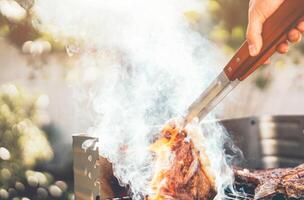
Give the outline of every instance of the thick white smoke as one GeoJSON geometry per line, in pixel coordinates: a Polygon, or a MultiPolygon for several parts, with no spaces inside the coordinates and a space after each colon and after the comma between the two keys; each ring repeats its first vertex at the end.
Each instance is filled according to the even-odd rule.
{"type": "MultiPolygon", "coordinates": [[[[94,122],[88,132],[100,138],[100,154],[108,159],[114,164],[116,176],[125,184],[130,184],[135,199],[139,198],[140,194],[149,194],[149,182],[153,172],[153,165],[150,153],[147,148],[155,135],[164,122],[173,117],[180,117],[190,104],[216,75],[220,58],[216,47],[193,30],[184,15],[184,11],[197,10],[203,12],[204,2],[192,0],[66,0],[37,0],[34,10],[41,22],[41,30],[50,32],[60,39],[70,36],[81,40],[83,49],[77,66],[84,72],[80,74],[81,80],[79,91],[80,96],[87,104],[87,114],[92,116],[94,122]]],[[[230,172],[226,165],[222,148],[224,135],[224,131],[217,126],[206,130],[206,138],[211,141],[205,141],[204,146],[208,146],[208,153],[211,158],[219,188],[231,180],[230,172]]]]}

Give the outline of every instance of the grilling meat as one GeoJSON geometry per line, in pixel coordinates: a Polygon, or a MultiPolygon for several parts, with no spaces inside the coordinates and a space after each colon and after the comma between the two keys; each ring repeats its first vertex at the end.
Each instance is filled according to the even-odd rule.
{"type": "Polygon", "coordinates": [[[150,200],[210,200],[216,195],[212,178],[205,169],[201,157],[199,150],[195,148],[194,144],[188,136],[185,130],[180,131],[175,125],[170,125],[165,127],[162,133],[162,138],[155,142],[153,149],[156,149],[156,156],[161,157],[165,155],[159,151],[165,147],[169,150],[170,154],[169,158],[163,158],[169,160],[170,160],[169,167],[159,171],[154,180],[154,188],[156,195],[148,198],[150,200]]]}
{"type": "Polygon", "coordinates": [[[254,199],[258,200],[267,199],[277,194],[283,194],[289,198],[304,199],[304,164],[294,168],[283,168],[262,170],[258,170],[250,171],[246,169],[235,169],[235,176],[238,183],[248,184],[252,184],[255,188],[255,192],[254,199]]]}

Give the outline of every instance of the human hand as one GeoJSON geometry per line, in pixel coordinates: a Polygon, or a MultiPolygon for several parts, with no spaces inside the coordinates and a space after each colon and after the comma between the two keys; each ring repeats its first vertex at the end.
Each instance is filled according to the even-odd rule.
{"type": "MultiPolygon", "coordinates": [[[[249,52],[252,57],[258,55],[263,45],[262,34],[263,24],[280,6],[285,0],[250,0],[249,7],[248,20],[247,35],[247,39],[249,46],[249,52]]],[[[277,51],[280,53],[286,53],[288,50],[288,41],[292,43],[297,43],[301,41],[302,35],[304,32],[304,21],[302,21],[288,33],[288,40],[282,43],[277,46],[277,51]]]]}

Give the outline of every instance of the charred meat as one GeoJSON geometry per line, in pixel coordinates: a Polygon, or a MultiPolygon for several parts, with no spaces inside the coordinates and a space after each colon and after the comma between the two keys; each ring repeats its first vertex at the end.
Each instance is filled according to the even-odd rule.
{"type": "Polygon", "coordinates": [[[161,159],[162,164],[165,160],[169,160],[168,166],[159,169],[152,183],[155,193],[155,195],[148,198],[150,200],[211,200],[215,195],[214,182],[212,178],[204,168],[204,164],[201,159],[201,155],[198,149],[197,150],[185,130],[179,130],[175,125],[167,125],[162,132],[162,137],[153,144],[152,149],[156,154],[157,159],[161,159]]]}
{"type": "Polygon", "coordinates": [[[268,199],[277,194],[282,194],[289,198],[304,199],[304,164],[294,168],[282,168],[262,170],[256,170],[250,171],[246,169],[235,169],[236,182],[246,184],[251,184],[255,188],[255,192],[254,199],[259,200],[268,199]]]}

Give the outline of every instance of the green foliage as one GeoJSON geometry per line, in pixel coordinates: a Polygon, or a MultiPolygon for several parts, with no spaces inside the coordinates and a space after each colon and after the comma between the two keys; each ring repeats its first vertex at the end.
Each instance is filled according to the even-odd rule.
{"type": "Polygon", "coordinates": [[[52,46],[52,50],[56,51],[60,51],[64,50],[64,45],[60,41],[56,41],[52,36],[47,33],[42,33],[37,29],[37,25],[40,23],[32,9],[34,5],[35,1],[33,0],[10,0],[10,2],[18,3],[19,6],[11,6],[10,9],[16,9],[9,13],[12,15],[5,15],[5,11],[4,13],[0,11],[0,37],[4,37],[8,39],[11,43],[17,46],[21,49],[25,42],[29,41],[42,40],[49,42],[52,46]],[[18,9],[26,13],[25,15],[21,15],[20,18],[14,19],[17,17],[11,13],[18,11],[18,9]]]}
{"type": "Polygon", "coordinates": [[[23,178],[24,174],[23,175],[24,170],[33,167],[38,160],[48,160],[52,158],[53,153],[44,132],[40,129],[39,125],[41,113],[39,106],[39,96],[29,95],[24,91],[11,84],[0,86],[0,187],[8,185],[17,180],[23,178]]]}
{"type": "Polygon", "coordinates": [[[211,39],[218,43],[225,45],[227,49],[231,52],[240,46],[240,44],[245,40],[245,36],[247,21],[248,4],[249,0],[209,0],[209,9],[211,16],[212,21],[214,25],[211,30],[210,35],[211,39]]]}
{"type": "Polygon", "coordinates": [[[271,76],[267,76],[264,74],[260,74],[260,76],[257,76],[254,81],[257,88],[261,90],[263,90],[267,89],[271,82],[271,76]]]}

